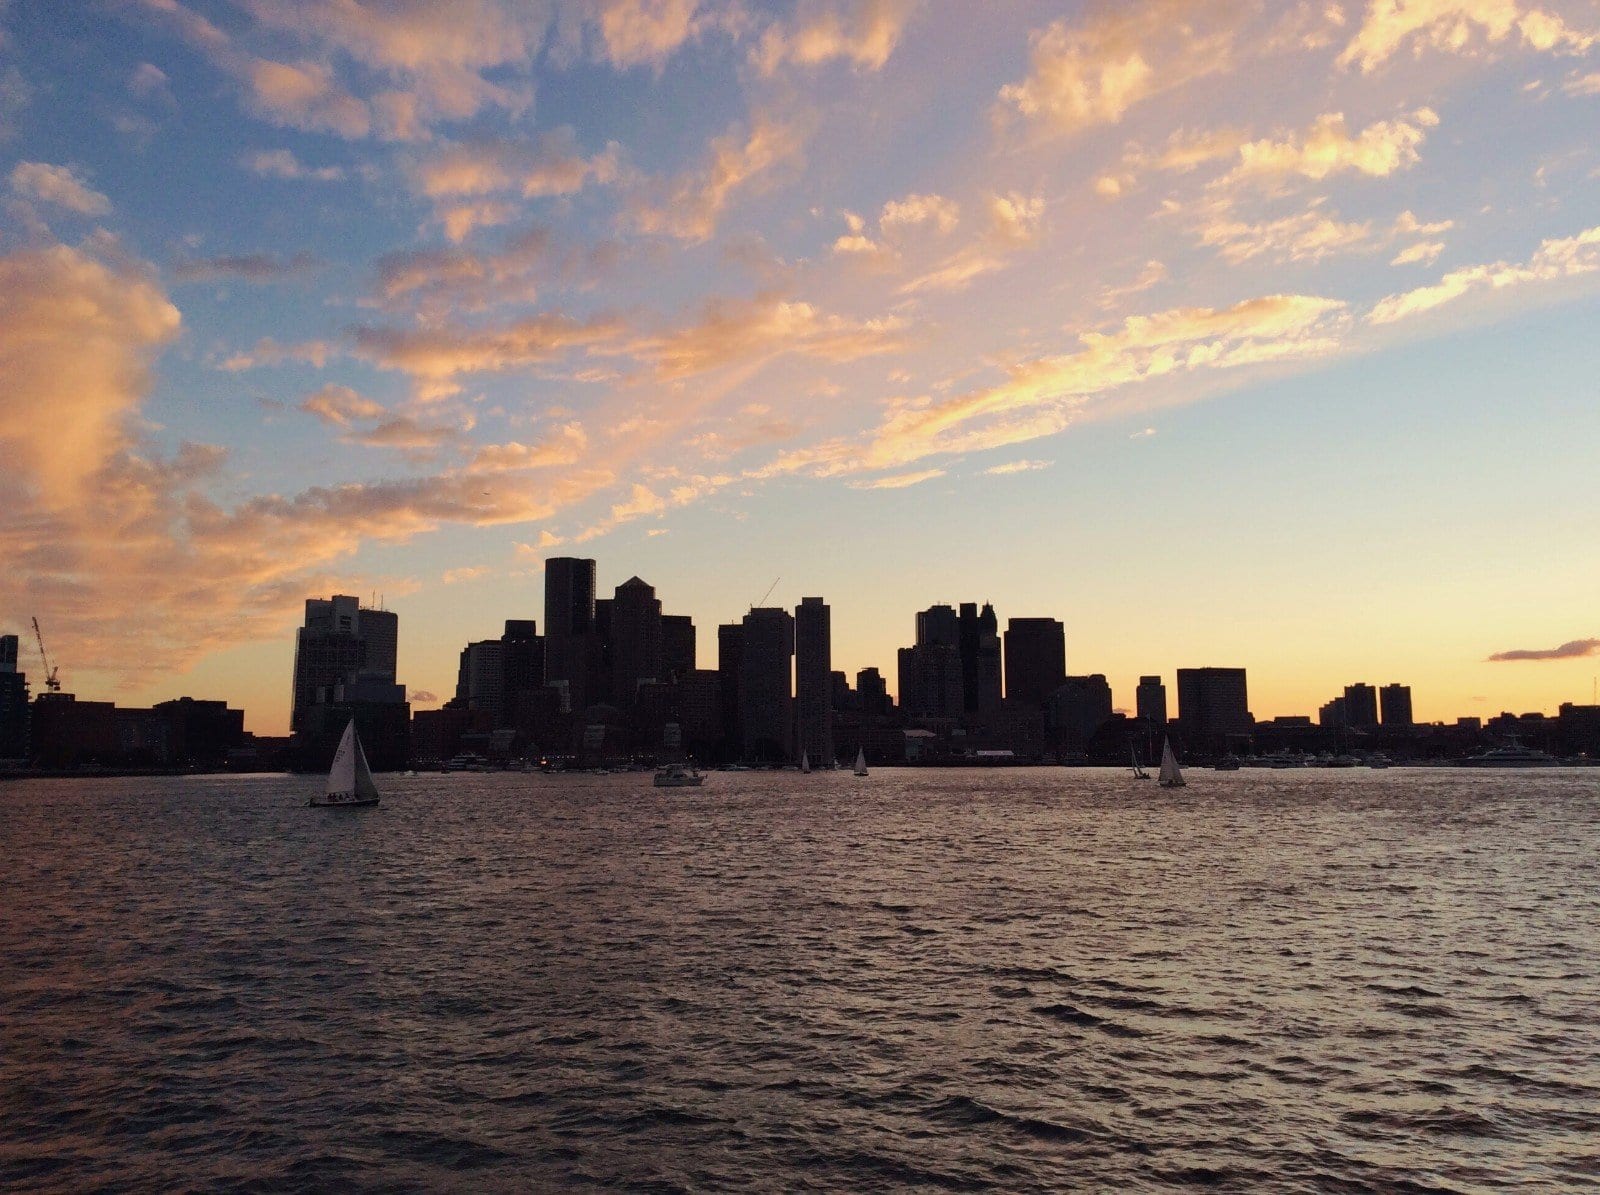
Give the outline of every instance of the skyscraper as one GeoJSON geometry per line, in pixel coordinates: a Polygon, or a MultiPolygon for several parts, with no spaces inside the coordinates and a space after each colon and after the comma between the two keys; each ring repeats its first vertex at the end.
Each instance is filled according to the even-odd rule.
{"type": "Polygon", "coordinates": [[[1168,720],[1167,709],[1167,694],[1160,676],[1141,676],[1136,692],[1136,712],[1138,717],[1145,720],[1158,729],[1165,727],[1168,720]]]}
{"type": "Polygon", "coordinates": [[[747,757],[766,760],[786,760],[793,757],[793,702],[791,677],[794,648],[794,621],[787,611],[780,608],[752,608],[743,619],[743,646],[738,695],[742,748],[747,757]]]}
{"type": "Polygon", "coordinates": [[[544,687],[544,641],[537,633],[536,620],[506,620],[502,643],[502,696],[500,726],[505,727],[516,723],[519,711],[529,699],[529,694],[538,694],[544,687]]]}
{"type": "Polygon", "coordinates": [[[681,680],[696,669],[696,630],[691,617],[686,615],[662,615],[662,651],[664,676],[681,680]]]}
{"type": "Polygon", "coordinates": [[[1413,725],[1412,693],[1409,686],[1395,683],[1383,686],[1379,691],[1381,710],[1381,722],[1384,727],[1407,727],[1413,725]]]}
{"type": "Polygon", "coordinates": [[[18,635],[11,634],[0,636],[0,674],[8,674],[17,672],[19,642],[18,635]]]}
{"type": "Polygon", "coordinates": [[[959,649],[960,635],[960,625],[956,610],[947,604],[940,604],[916,614],[916,645],[920,647],[936,645],[959,649]]]}
{"type": "Polygon", "coordinates": [[[662,623],[661,603],[651,586],[635,575],[617,587],[611,602],[609,631],[611,694],[612,703],[622,709],[632,707],[640,683],[663,680],[662,623]]]}
{"type": "Polygon", "coordinates": [[[458,707],[488,713],[496,726],[504,720],[505,641],[496,639],[471,642],[460,652],[455,700],[458,707]]]}
{"type": "Polygon", "coordinates": [[[719,702],[721,706],[724,750],[730,758],[743,758],[743,745],[740,712],[740,690],[744,651],[744,628],[742,624],[724,624],[718,626],[718,652],[719,702]]]}
{"type": "Polygon", "coordinates": [[[29,690],[26,675],[17,669],[19,640],[16,635],[0,636],[0,759],[19,760],[28,758],[30,717],[29,690]]]}
{"type": "Polygon", "coordinates": [[[567,690],[570,710],[580,712],[589,701],[588,677],[595,612],[595,560],[580,558],[554,557],[546,560],[544,606],[546,683],[558,684],[567,690]]]}
{"type": "Polygon", "coordinates": [[[395,683],[398,618],[394,612],[362,608],[357,597],[336,594],[332,599],[311,598],[306,600],[304,625],[297,632],[291,713],[291,731],[303,730],[307,708],[319,701],[329,699],[328,689],[354,681],[359,674],[374,682],[390,685],[395,683]]]}
{"type": "Polygon", "coordinates": [[[1050,726],[1060,734],[1064,746],[1073,751],[1083,751],[1097,731],[1113,716],[1113,695],[1106,678],[1102,673],[1086,676],[1068,676],[1062,685],[1051,696],[1049,703],[1050,726]]]}
{"type": "Polygon", "coordinates": [[[1043,707],[1052,693],[1064,683],[1066,674],[1064,625],[1054,618],[1013,618],[1008,620],[1004,641],[1004,663],[1007,700],[1023,708],[1043,707]]]}
{"type": "Polygon", "coordinates": [[[976,686],[976,705],[970,708],[981,714],[990,714],[1000,709],[1003,695],[1002,644],[998,627],[998,620],[992,605],[986,602],[979,612],[977,629],[976,686]]]}
{"type": "Polygon", "coordinates": [[[1210,736],[1249,735],[1254,727],[1247,696],[1246,669],[1240,668],[1203,667],[1177,670],[1179,717],[1186,743],[1196,747],[1210,736]]]}
{"type": "Polygon", "coordinates": [[[1376,727],[1379,721],[1378,698],[1377,692],[1371,684],[1357,683],[1346,687],[1344,691],[1345,713],[1348,725],[1353,728],[1364,729],[1376,727]]]}
{"type": "Polygon", "coordinates": [[[808,754],[811,761],[819,765],[829,764],[834,756],[833,733],[833,682],[831,672],[831,610],[821,597],[804,597],[794,613],[795,641],[795,678],[798,749],[808,754]]]}

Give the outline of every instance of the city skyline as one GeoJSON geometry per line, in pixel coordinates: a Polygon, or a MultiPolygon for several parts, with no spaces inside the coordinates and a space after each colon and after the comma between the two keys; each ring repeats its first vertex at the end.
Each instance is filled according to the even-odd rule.
{"type": "Polygon", "coordinates": [[[602,593],[636,575],[698,626],[698,665],[715,666],[715,628],[763,600],[787,609],[822,594],[836,669],[878,668],[894,690],[914,611],[962,600],[1065,624],[1069,673],[1105,673],[1120,708],[1133,709],[1138,677],[1206,663],[1247,668],[1255,716],[1313,713],[1352,684],[1410,684],[1419,722],[1588,701],[1600,666],[1591,516],[1600,370],[1600,13],[1568,0],[1444,0],[1440,3],[935,5],[907,0],[605,0],[591,4],[133,0],[101,10],[0,4],[0,537],[0,632],[21,635],[21,668],[40,689],[29,619],[37,615],[69,690],[140,705],[188,692],[242,705],[258,733],[286,732],[295,631],[307,595],[382,594],[403,619],[397,673],[412,689],[449,695],[462,644],[497,637],[505,619],[544,619],[543,560],[593,554],[602,593]]]}

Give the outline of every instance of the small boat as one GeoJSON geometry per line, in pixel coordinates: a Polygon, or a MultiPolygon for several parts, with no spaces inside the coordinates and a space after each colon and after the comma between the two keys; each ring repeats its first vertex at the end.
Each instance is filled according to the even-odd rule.
{"type": "Polygon", "coordinates": [[[698,787],[702,785],[704,777],[695,769],[676,764],[672,764],[657,770],[653,778],[653,786],[658,787],[698,787]]]}
{"type": "Polygon", "coordinates": [[[1130,744],[1130,755],[1133,777],[1139,780],[1146,780],[1150,778],[1149,774],[1139,763],[1135,749],[1130,744]]]}
{"type": "Polygon", "coordinates": [[[858,749],[858,753],[853,770],[853,774],[858,777],[866,777],[868,774],[868,770],[864,751],[864,747],[858,749]]]}
{"type": "Polygon", "coordinates": [[[1170,744],[1170,739],[1165,739],[1158,783],[1162,788],[1171,788],[1187,786],[1182,775],[1170,744]]]}
{"type": "Polygon", "coordinates": [[[374,782],[352,719],[347,726],[333,760],[328,777],[326,792],[321,798],[314,796],[306,803],[312,807],[345,808],[375,806],[379,803],[379,794],[374,782]]]}
{"type": "Polygon", "coordinates": [[[1214,765],[1216,771],[1235,771],[1241,769],[1242,763],[1239,757],[1229,753],[1219,758],[1214,765]]]}
{"type": "Polygon", "coordinates": [[[804,774],[809,774],[812,770],[808,753],[803,751],[800,767],[800,771],[804,774]]]}

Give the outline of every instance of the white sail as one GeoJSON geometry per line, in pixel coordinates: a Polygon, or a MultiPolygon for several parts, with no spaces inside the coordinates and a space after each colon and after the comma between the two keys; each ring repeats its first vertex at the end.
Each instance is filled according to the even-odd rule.
{"type": "MultiPolygon", "coordinates": [[[[379,794],[375,784],[362,746],[358,737],[353,736],[355,759],[354,791],[358,799],[364,801],[378,801],[379,794]]],[[[354,724],[352,720],[351,728],[353,733],[354,724]]]]}
{"type": "Polygon", "coordinates": [[[356,741],[354,720],[352,719],[345,730],[333,760],[328,777],[326,790],[328,797],[353,795],[356,788],[356,754],[359,749],[356,741]]]}
{"type": "Polygon", "coordinates": [[[1159,776],[1159,783],[1161,787],[1178,787],[1185,786],[1187,782],[1183,778],[1169,740],[1164,740],[1162,760],[1159,776]]]}
{"type": "Polygon", "coordinates": [[[808,752],[803,752],[800,769],[802,773],[808,774],[812,771],[810,763],[808,752]]]}
{"type": "Polygon", "coordinates": [[[868,771],[864,751],[864,747],[858,749],[858,753],[854,767],[854,775],[863,777],[868,775],[868,771]]]}

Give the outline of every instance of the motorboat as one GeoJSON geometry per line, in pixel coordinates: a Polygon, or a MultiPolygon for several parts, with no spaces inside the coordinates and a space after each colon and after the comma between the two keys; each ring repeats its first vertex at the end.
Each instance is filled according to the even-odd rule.
{"type": "Polygon", "coordinates": [[[677,764],[672,764],[661,768],[654,774],[653,785],[660,788],[679,787],[698,787],[703,784],[704,776],[696,769],[677,764]]]}

